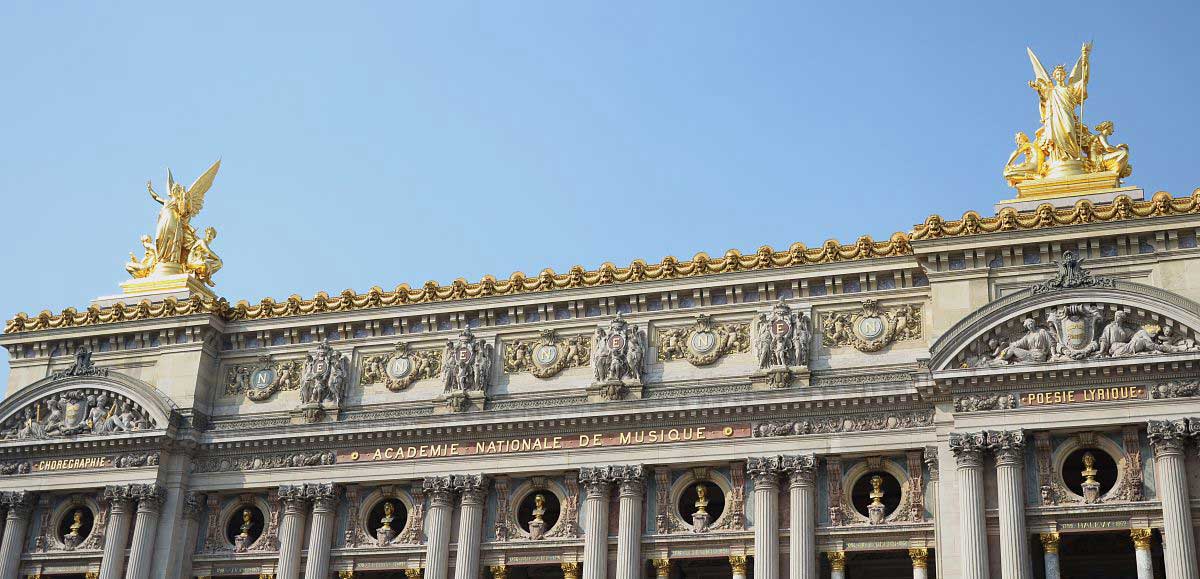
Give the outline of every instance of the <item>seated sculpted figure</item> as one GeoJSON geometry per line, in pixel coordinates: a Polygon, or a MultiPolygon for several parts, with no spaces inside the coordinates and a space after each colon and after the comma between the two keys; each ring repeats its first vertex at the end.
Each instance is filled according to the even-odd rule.
{"type": "Polygon", "coordinates": [[[1025,132],[1018,132],[1015,137],[1016,149],[1011,153],[1004,170],[1004,177],[1010,186],[1014,186],[1020,182],[1041,177],[1043,158],[1041,149],[1031,142],[1025,132]],[[1023,155],[1025,161],[1017,162],[1023,155]]]}
{"type": "Polygon", "coordinates": [[[1181,351],[1174,346],[1162,343],[1159,339],[1160,327],[1153,325],[1148,325],[1137,330],[1127,342],[1122,344],[1114,344],[1109,353],[1114,357],[1120,357],[1159,352],[1164,353],[1171,353],[1181,351]]]}
{"type": "Polygon", "coordinates": [[[188,252],[186,268],[200,280],[210,286],[215,285],[211,277],[223,266],[223,261],[211,250],[211,244],[216,236],[216,230],[211,227],[207,227],[203,238],[197,237],[193,242],[188,252]]]}
{"type": "Polygon", "coordinates": [[[1113,122],[1105,121],[1095,127],[1096,135],[1089,135],[1088,148],[1088,155],[1094,169],[1098,171],[1110,171],[1116,173],[1120,177],[1126,177],[1131,174],[1132,166],[1128,164],[1129,153],[1128,144],[1111,145],[1107,140],[1113,133],[1113,122]]]}
{"type": "Polygon", "coordinates": [[[1102,331],[1099,340],[1100,349],[1098,353],[1102,356],[1115,356],[1114,350],[1123,349],[1136,333],[1136,328],[1126,322],[1128,313],[1122,309],[1115,312],[1113,321],[1106,325],[1102,331]]]}
{"type": "Polygon", "coordinates": [[[134,278],[142,278],[146,277],[150,274],[157,262],[157,251],[154,242],[148,234],[141,236],[141,242],[144,248],[144,258],[138,259],[131,251],[130,256],[130,260],[126,265],[127,272],[134,278]]]}
{"type": "Polygon", "coordinates": [[[1036,321],[1032,318],[1027,318],[1022,322],[1027,334],[1009,344],[1001,356],[1000,360],[1009,363],[1031,363],[1044,362],[1050,360],[1056,348],[1057,341],[1053,334],[1046,329],[1037,326],[1036,321]]]}

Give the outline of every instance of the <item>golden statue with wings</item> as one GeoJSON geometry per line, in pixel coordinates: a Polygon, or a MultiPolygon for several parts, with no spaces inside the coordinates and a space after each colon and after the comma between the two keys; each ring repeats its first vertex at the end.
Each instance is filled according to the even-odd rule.
{"type": "Polygon", "coordinates": [[[1116,185],[1131,173],[1127,145],[1110,145],[1106,139],[1112,134],[1112,121],[1106,121],[1096,126],[1097,134],[1093,134],[1083,120],[1084,106],[1088,96],[1091,43],[1084,43],[1069,76],[1064,65],[1057,65],[1049,75],[1031,48],[1027,51],[1035,76],[1028,84],[1038,95],[1040,124],[1032,141],[1023,133],[1017,133],[1017,146],[1006,163],[1004,175],[1009,184],[1021,190],[1032,189],[1027,182],[1045,179],[1070,180],[1092,176],[1092,180],[1116,185]]]}
{"type": "Polygon", "coordinates": [[[141,236],[145,254],[140,260],[132,254],[125,268],[133,278],[155,278],[188,273],[209,286],[213,285],[212,276],[222,265],[220,258],[212,251],[210,245],[216,235],[215,229],[208,227],[203,237],[198,234],[189,222],[202,208],[205,194],[210,188],[220,167],[219,159],[188,188],[176,182],[168,168],[168,194],[166,200],[158,195],[148,180],[147,187],[152,199],[162,205],[153,236],[141,236]]]}

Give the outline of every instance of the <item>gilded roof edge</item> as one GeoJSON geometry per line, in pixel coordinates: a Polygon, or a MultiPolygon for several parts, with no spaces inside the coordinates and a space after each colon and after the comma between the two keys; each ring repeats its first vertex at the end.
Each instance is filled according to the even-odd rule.
{"type": "Polygon", "coordinates": [[[431,280],[416,289],[404,283],[389,292],[375,286],[362,295],[348,289],[334,296],[322,292],[307,300],[295,294],[280,302],[267,297],[253,305],[243,300],[231,306],[225,298],[211,299],[197,295],[185,300],[144,301],[134,304],[119,303],[103,308],[93,305],[81,311],[69,307],[56,314],[45,310],[33,317],[21,312],[5,323],[4,334],[203,314],[217,315],[227,321],[269,319],[332,312],[345,312],[410,304],[442,302],[669,279],[677,279],[743,271],[767,270],[809,265],[913,255],[911,242],[936,239],[1183,214],[1200,213],[1200,188],[1190,196],[1177,198],[1160,190],[1150,200],[1136,201],[1123,194],[1107,204],[1097,205],[1084,198],[1071,207],[1057,208],[1047,202],[1031,211],[1020,212],[1008,206],[989,218],[971,210],[958,220],[948,221],[934,214],[908,232],[896,232],[886,241],[876,241],[865,235],[849,246],[832,239],[813,249],[796,242],[783,252],[764,245],[754,253],[744,255],[734,249],[715,259],[702,252],[683,262],[669,255],[655,265],[637,259],[625,268],[607,262],[591,272],[578,265],[559,275],[549,268],[531,278],[518,271],[505,280],[488,275],[474,284],[460,278],[445,287],[431,280]]]}

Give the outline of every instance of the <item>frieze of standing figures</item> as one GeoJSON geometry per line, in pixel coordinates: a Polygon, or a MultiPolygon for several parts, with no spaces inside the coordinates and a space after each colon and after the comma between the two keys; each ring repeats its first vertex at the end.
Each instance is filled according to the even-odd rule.
{"type": "Polygon", "coordinates": [[[260,356],[255,363],[233,365],[227,368],[224,392],[226,396],[246,395],[250,400],[258,402],[268,400],[277,392],[297,390],[300,386],[302,363],[296,360],[274,361],[268,356],[260,356]]]}
{"type": "Polygon", "coordinates": [[[392,352],[386,354],[370,355],[363,358],[360,371],[360,382],[365,385],[382,384],[390,391],[397,392],[404,390],[417,381],[437,377],[443,364],[437,352],[429,351],[419,351],[411,349],[406,343],[396,343],[392,352]]]}
{"type": "Polygon", "coordinates": [[[492,345],[474,335],[469,328],[460,333],[458,337],[447,342],[443,349],[441,374],[445,393],[487,392],[490,380],[493,350],[492,345]]]}
{"type": "Polygon", "coordinates": [[[747,352],[750,348],[749,323],[716,323],[711,315],[701,314],[690,327],[662,328],[657,329],[657,353],[659,361],[685,359],[695,366],[708,366],[726,355],[747,352]]]}
{"type": "Polygon", "coordinates": [[[885,309],[875,299],[864,300],[859,311],[828,312],[821,316],[822,344],[828,347],[840,347],[851,346],[862,352],[876,352],[895,342],[921,339],[922,333],[922,318],[920,305],[907,304],[885,309]]]}
{"type": "Polygon", "coordinates": [[[0,430],[0,440],[40,440],[92,435],[104,435],[152,430],[158,427],[154,420],[142,406],[121,395],[107,390],[92,388],[80,388],[46,396],[28,405],[5,421],[0,430]]]}
{"type": "Polygon", "coordinates": [[[506,345],[504,355],[504,372],[511,374],[528,372],[539,378],[551,378],[567,368],[588,366],[591,358],[591,341],[587,335],[560,337],[554,329],[541,330],[538,338],[529,340],[517,340],[506,345]]]}
{"type": "Polygon", "coordinates": [[[811,434],[824,434],[927,427],[932,425],[934,410],[924,410],[893,412],[882,412],[845,416],[824,417],[796,420],[765,421],[753,424],[753,437],[772,437],[811,434]]]}

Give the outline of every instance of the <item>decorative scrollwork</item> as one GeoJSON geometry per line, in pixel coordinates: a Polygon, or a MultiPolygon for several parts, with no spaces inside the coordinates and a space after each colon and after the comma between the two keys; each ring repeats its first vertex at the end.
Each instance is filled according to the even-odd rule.
{"type": "Polygon", "coordinates": [[[922,315],[920,305],[906,304],[885,310],[876,300],[870,299],[863,302],[860,311],[852,312],[830,312],[822,316],[822,344],[828,347],[852,346],[862,352],[877,352],[893,342],[920,339],[922,334],[922,315]]]}
{"type": "Polygon", "coordinates": [[[669,328],[661,328],[657,330],[657,344],[658,360],[663,361],[685,358],[694,366],[704,366],[712,364],[727,354],[747,352],[750,348],[749,323],[733,323],[717,324],[710,315],[700,314],[691,327],[669,328]]]}
{"type": "Polygon", "coordinates": [[[248,399],[257,402],[268,400],[277,392],[282,391],[296,390],[300,388],[301,364],[296,360],[273,361],[270,356],[260,356],[255,363],[233,365],[227,368],[224,395],[229,396],[236,396],[244,393],[248,399]]]}
{"type": "Polygon", "coordinates": [[[570,367],[583,367],[589,364],[592,346],[588,336],[580,335],[561,338],[554,329],[542,330],[537,340],[518,340],[506,345],[504,355],[504,373],[517,373],[528,372],[539,378],[549,378],[570,367]]]}
{"type": "Polygon", "coordinates": [[[364,357],[361,364],[360,381],[365,385],[382,383],[389,391],[396,392],[404,390],[418,380],[436,378],[441,368],[441,359],[437,352],[429,351],[416,351],[411,349],[408,344],[402,342],[396,344],[392,352],[385,354],[373,355],[364,357]]]}

